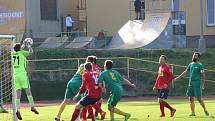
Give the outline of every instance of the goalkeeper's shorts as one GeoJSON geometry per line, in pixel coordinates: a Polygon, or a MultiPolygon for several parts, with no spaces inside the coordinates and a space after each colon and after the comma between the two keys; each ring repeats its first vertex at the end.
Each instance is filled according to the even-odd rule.
{"type": "Polygon", "coordinates": [[[21,89],[25,89],[30,88],[29,79],[26,72],[21,72],[23,73],[16,74],[14,75],[15,87],[16,90],[21,89]]]}

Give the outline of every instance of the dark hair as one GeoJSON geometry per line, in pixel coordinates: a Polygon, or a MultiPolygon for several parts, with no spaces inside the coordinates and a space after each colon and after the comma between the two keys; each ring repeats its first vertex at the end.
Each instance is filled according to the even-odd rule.
{"type": "Polygon", "coordinates": [[[111,60],[106,60],[105,63],[106,69],[109,69],[107,70],[112,69],[113,65],[113,61],[111,60]]]}
{"type": "Polygon", "coordinates": [[[67,14],[67,16],[71,16],[71,14],[67,14]]]}
{"type": "Polygon", "coordinates": [[[93,56],[94,62],[95,65],[97,62],[97,57],[95,56],[93,56]]]}
{"type": "Polygon", "coordinates": [[[167,60],[167,56],[166,55],[162,55],[159,57],[163,57],[166,61],[167,60]]]}
{"type": "Polygon", "coordinates": [[[91,62],[87,62],[84,64],[85,70],[92,70],[92,63],[91,62]]]}
{"type": "Polygon", "coordinates": [[[86,60],[86,62],[90,62],[93,63],[94,61],[94,57],[92,56],[88,56],[86,60]]]}
{"type": "Polygon", "coordinates": [[[201,58],[201,53],[199,52],[195,52],[193,53],[198,55],[198,58],[201,58]]]}
{"type": "Polygon", "coordinates": [[[14,50],[17,52],[21,50],[21,44],[18,43],[14,45],[14,50]]]}

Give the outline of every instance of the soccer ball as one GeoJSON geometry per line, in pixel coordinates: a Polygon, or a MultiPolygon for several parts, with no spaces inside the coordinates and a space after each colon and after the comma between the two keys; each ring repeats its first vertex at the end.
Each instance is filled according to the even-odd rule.
{"type": "Polygon", "coordinates": [[[25,45],[29,45],[32,46],[33,44],[33,39],[29,38],[26,38],[24,41],[25,45]]]}

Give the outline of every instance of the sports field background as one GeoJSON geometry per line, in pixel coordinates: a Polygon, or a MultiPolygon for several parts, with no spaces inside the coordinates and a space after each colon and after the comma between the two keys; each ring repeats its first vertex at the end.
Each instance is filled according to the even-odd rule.
{"type": "MultiPolygon", "coordinates": [[[[174,118],[169,118],[169,112],[166,108],[165,110],[166,114],[166,118],[160,118],[159,115],[160,115],[159,106],[157,102],[156,101],[156,97],[152,97],[151,99],[139,98],[130,100],[126,99],[122,99],[122,100],[118,105],[117,107],[123,110],[128,112],[132,115],[129,121],[215,121],[215,99],[209,98],[205,99],[205,102],[207,107],[210,114],[210,116],[205,118],[203,110],[198,102],[196,100],[196,117],[189,117],[190,112],[189,103],[186,97],[181,97],[184,99],[177,99],[174,97],[170,97],[169,101],[172,106],[177,109],[177,111],[174,118]]],[[[37,102],[38,108],[39,112],[40,110],[40,115],[36,115],[31,112],[30,113],[30,108],[27,107],[21,108],[22,115],[23,117],[23,121],[53,121],[59,107],[60,101],[56,101],[58,102],[49,104],[47,100],[44,104],[44,102],[37,102]]],[[[65,121],[69,121],[71,117],[71,114],[74,109],[74,105],[68,105],[62,115],[62,119],[65,121]]],[[[114,121],[122,121],[124,120],[122,116],[116,115],[115,114],[116,120],[114,121]]],[[[108,112],[107,110],[107,105],[105,101],[102,106],[105,111],[108,112]]],[[[108,121],[110,120],[109,115],[109,113],[107,113],[106,118],[104,121],[108,121]]],[[[1,115],[0,113],[0,121],[2,121],[1,118],[2,113],[1,115]]]]}

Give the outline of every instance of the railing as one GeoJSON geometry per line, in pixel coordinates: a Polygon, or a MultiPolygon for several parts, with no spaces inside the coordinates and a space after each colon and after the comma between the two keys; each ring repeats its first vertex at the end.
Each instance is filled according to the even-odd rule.
{"type": "MultiPolygon", "coordinates": [[[[33,38],[34,42],[34,46],[32,47],[37,47],[38,49],[42,43],[45,44],[45,43],[50,44],[45,41],[45,40],[51,37],[56,37],[57,41],[54,43],[60,43],[63,45],[67,45],[72,42],[75,43],[85,43],[83,42],[89,43],[85,48],[89,49],[102,48],[106,48],[107,46],[108,41],[112,38],[110,37],[108,37],[107,34],[108,32],[103,30],[102,31],[94,32],[87,32],[87,35],[86,32],[82,31],[63,32],[41,32],[23,33],[17,33],[13,34],[15,35],[17,39],[16,40],[17,42],[21,42],[25,37],[29,37],[33,38]],[[93,37],[92,41],[85,40],[77,41],[72,41],[76,38],[80,38],[78,37],[93,37]],[[68,37],[67,41],[66,39],[65,41],[65,37],[68,37]],[[98,34],[101,33],[103,34],[98,34]]],[[[59,46],[62,48],[65,46],[59,46]]],[[[48,42],[50,42],[49,40],[48,42]]]]}
{"type": "MultiPolygon", "coordinates": [[[[154,85],[157,74],[158,66],[159,68],[159,62],[143,59],[132,58],[126,57],[111,57],[109,58],[98,58],[97,62],[102,68],[104,63],[105,59],[109,59],[113,60],[114,64],[114,69],[115,69],[121,73],[124,77],[129,79],[134,83],[137,85],[137,92],[132,92],[136,95],[141,95],[143,94],[150,95],[155,93],[152,90],[153,85],[154,85]]],[[[72,75],[73,76],[80,64],[85,62],[85,58],[65,58],[61,59],[45,59],[33,60],[29,60],[30,68],[31,81],[37,82],[38,81],[53,82],[51,81],[58,82],[66,82],[71,79],[72,75]]],[[[172,87],[173,89],[172,94],[181,95],[186,89],[188,81],[187,77],[180,79],[182,81],[172,82],[172,87]]],[[[206,92],[209,94],[215,94],[213,93],[215,92],[210,89],[214,89],[210,86],[215,86],[215,82],[214,78],[215,70],[207,69],[205,69],[206,75],[206,87],[209,87],[206,92]]],[[[175,64],[170,64],[175,76],[179,75],[180,74],[185,70],[186,66],[179,65],[175,64]]]]}

